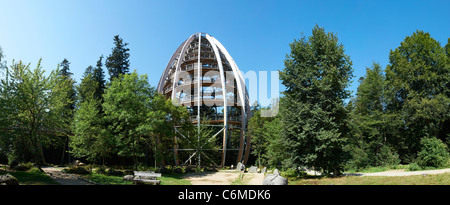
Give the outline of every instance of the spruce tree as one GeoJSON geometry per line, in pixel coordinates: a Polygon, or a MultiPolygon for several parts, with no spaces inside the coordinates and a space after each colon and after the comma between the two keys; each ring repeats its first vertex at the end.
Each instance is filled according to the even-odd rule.
{"type": "Polygon", "coordinates": [[[70,117],[73,117],[73,112],[75,108],[76,95],[75,84],[76,83],[74,79],[72,77],[73,73],[71,72],[70,71],[70,63],[65,57],[64,60],[59,64],[60,70],[59,75],[61,75],[65,80],[69,81],[70,86],[71,84],[70,94],[71,102],[73,102],[68,105],[68,109],[70,109],[70,117]]]}
{"type": "Polygon", "coordinates": [[[121,74],[125,74],[129,72],[129,67],[130,63],[129,60],[130,54],[128,53],[130,49],[125,47],[129,44],[128,43],[124,43],[122,38],[119,37],[119,35],[115,35],[117,36],[114,36],[114,43],[115,47],[113,48],[112,49],[112,53],[108,56],[106,60],[105,65],[107,67],[109,75],[110,75],[110,81],[111,81],[115,78],[116,78],[121,74]]]}
{"type": "Polygon", "coordinates": [[[385,93],[386,83],[384,72],[378,63],[373,63],[372,67],[366,69],[366,75],[360,79],[354,103],[355,107],[351,115],[350,125],[351,129],[349,142],[350,144],[348,148],[352,158],[349,163],[350,168],[360,169],[371,166],[389,166],[399,164],[398,156],[393,147],[396,143],[394,137],[399,133],[395,131],[396,126],[400,123],[394,114],[385,113],[385,107],[386,97],[385,93]]]}
{"type": "Polygon", "coordinates": [[[93,67],[89,66],[86,70],[80,83],[77,88],[78,92],[77,110],[76,110],[73,122],[73,130],[74,135],[70,137],[70,141],[69,145],[71,148],[71,153],[76,157],[84,157],[89,161],[93,163],[97,160],[107,157],[111,151],[112,144],[109,143],[108,136],[103,130],[103,116],[100,110],[101,106],[101,99],[98,99],[95,95],[98,85],[93,76],[93,67]]]}
{"type": "Polygon", "coordinates": [[[61,67],[60,74],[63,76],[70,76],[74,74],[70,72],[70,63],[65,57],[64,60],[61,62],[59,66],[61,67]]]}
{"type": "Polygon", "coordinates": [[[102,96],[104,92],[106,84],[106,82],[104,72],[102,68],[103,64],[102,63],[103,55],[102,55],[97,62],[96,66],[92,71],[92,76],[93,80],[97,82],[97,86],[94,94],[95,98],[100,99],[102,103],[103,102],[103,98],[102,96]]]}
{"type": "MultiPolygon", "coordinates": [[[[65,114],[64,119],[66,119],[66,128],[68,132],[72,133],[71,127],[70,125],[73,120],[76,106],[76,97],[77,93],[75,87],[75,81],[72,77],[73,73],[71,72],[70,71],[70,63],[65,57],[64,59],[59,65],[60,68],[59,75],[68,82],[70,86],[69,93],[70,98],[70,102],[66,107],[67,112],[65,114]]],[[[63,146],[63,150],[61,160],[61,164],[63,164],[65,158],[66,148],[69,142],[69,138],[67,134],[63,137],[65,138],[65,142],[63,146]]],[[[70,157],[69,155],[69,159],[70,161],[70,157]]]]}

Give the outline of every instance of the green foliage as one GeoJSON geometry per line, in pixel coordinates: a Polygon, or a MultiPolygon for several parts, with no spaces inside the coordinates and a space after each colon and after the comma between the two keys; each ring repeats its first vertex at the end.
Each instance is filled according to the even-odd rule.
{"type": "Polygon", "coordinates": [[[302,176],[303,176],[306,174],[298,169],[293,168],[289,168],[284,171],[281,171],[281,176],[289,179],[290,178],[296,178],[302,176]]]}
{"type": "Polygon", "coordinates": [[[94,161],[102,157],[106,157],[109,153],[108,152],[110,143],[108,143],[101,124],[102,116],[99,112],[98,108],[99,104],[98,100],[90,99],[83,102],[80,101],[79,105],[75,115],[74,124],[74,134],[71,138],[69,146],[71,147],[70,152],[76,157],[86,157],[90,161],[94,161]]]}
{"type": "Polygon", "coordinates": [[[248,124],[249,134],[252,138],[252,150],[251,154],[252,154],[257,157],[256,161],[258,167],[266,164],[267,158],[263,155],[268,152],[266,151],[268,143],[265,134],[265,132],[263,120],[265,119],[260,116],[260,111],[256,111],[253,115],[248,124]]]}
{"type": "MultiPolygon", "coordinates": [[[[257,110],[258,111],[254,111],[253,115],[249,122],[248,128],[249,130],[249,134],[252,138],[252,154],[257,157],[256,161],[258,167],[264,166],[275,167],[279,166],[280,162],[283,161],[284,151],[283,145],[280,140],[281,132],[281,126],[279,114],[275,117],[261,117],[261,110],[257,110]]],[[[269,108],[264,108],[262,110],[266,110],[269,108]]]]}
{"type": "Polygon", "coordinates": [[[417,171],[421,170],[421,167],[416,163],[410,163],[408,166],[408,171],[417,171]]]}
{"type": "Polygon", "coordinates": [[[93,169],[92,173],[95,174],[101,174],[105,175],[106,173],[106,166],[102,165],[100,166],[95,169],[93,169]]]}
{"type": "Polygon", "coordinates": [[[351,170],[353,169],[360,170],[368,167],[372,165],[371,160],[369,157],[369,151],[367,148],[367,144],[362,141],[360,141],[360,146],[353,144],[351,146],[347,146],[348,151],[350,155],[350,159],[346,162],[345,169],[347,170],[351,170]]]}
{"type": "Polygon", "coordinates": [[[72,125],[74,134],[70,139],[69,146],[71,147],[70,152],[76,157],[86,157],[86,159],[92,162],[103,158],[103,159],[111,154],[114,147],[114,142],[105,128],[104,117],[102,110],[102,97],[97,95],[100,88],[100,83],[95,77],[90,65],[86,70],[80,83],[77,87],[78,93],[78,97],[77,108],[72,125]]]}
{"type": "Polygon", "coordinates": [[[16,166],[13,167],[14,170],[19,171],[27,171],[31,169],[34,165],[33,163],[29,162],[25,163],[20,163],[16,166]]]}
{"type": "Polygon", "coordinates": [[[351,119],[350,123],[351,129],[351,135],[347,149],[350,154],[350,159],[347,164],[347,169],[354,169],[359,170],[370,167],[377,166],[385,167],[394,166],[400,162],[398,154],[389,146],[391,137],[396,132],[390,132],[390,127],[395,125],[395,118],[385,112],[386,93],[384,92],[386,87],[386,80],[380,65],[374,62],[372,67],[366,69],[366,75],[359,80],[360,84],[358,88],[357,96],[354,100],[354,108],[351,114],[351,119]]]}
{"type": "MultiPolygon", "coordinates": [[[[103,56],[101,56],[97,63],[96,67],[88,66],[83,74],[82,78],[82,82],[77,86],[79,100],[84,101],[85,98],[89,98],[92,97],[88,95],[93,95],[93,98],[100,100],[101,103],[103,103],[103,96],[106,84],[103,68],[102,70],[102,62],[103,56]]],[[[100,105],[99,109],[102,110],[101,105],[100,105]]]]}
{"type": "Polygon", "coordinates": [[[189,114],[184,107],[176,107],[163,96],[155,92],[154,88],[150,86],[146,75],[139,75],[135,72],[128,74],[124,74],[110,82],[103,92],[101,86],[104,82],[101,66],[101,56],[95,69],[90,65],[86,70],[80,84],[77,88],[79,95],[75,117],[73,124],[74,134],[71,138],[70,144],[71,150],[75,157],[83,157],[92,162],[108,157],[117,155],[132,158],[135,166],[139,165],[138,160],[146,155],[151,149],[157,162],[162,162],[169,159],[172,154],[168,153],[173,144],[174,133],[173,126],[179,126],[181,130],[192,126],[189,121],[189,114]],[[105,93],[99,97],[99,93],[105,93]]]}
{"type": "Polygon", "coordinates": [[[70,116],[72,111],[68,105],[72,104],[71,94],[72,82],[67,78],[60,75],[59,69],[54,70],[47,76],[44,75],[45,72],[40,65],[41,59],[34,70],[30,69],[30,65],[25,65],[21,61],[17,64],[13,62],[11,69],[7,76],[8,81],[2,81],[3,93],[8,104],[3,108],[5,112],[8,130],[8,136],[11,140],[11,144],[12,156],[20,161],[26,161],[30,160],[30,156],[36,161],[38,166],[45,161],[43,153],[43,148],[58,141],[58,138],[49,136],[62,135],[67,135],[69,128],[70,116]]]}
{"type": "MultiPolygon", "coordinates": [[[[74,74],[70,72],[70,66],[69,68],[70,62],[66,59],[65,59],[60,63],[59,67],[63,68],[59,71],[59,75],[60,75],[68,81],[69,81],[70,85],[69,95],[71,100],[71,103],[67,105],[67,109],[69,109],[72,111],[75,109],[76,92],[74,87],[75,81],[70,77],[74,74]]],[[[71,119],[73,116],[73,112],[71,112],[66,116],[65,117],[70,119],[70,121],[73,119],[71,119]]]]}
{"type": "MultiPolygon", "coordinates": [[[[156,161],[162,164],[166,160],[173,161],[173,152],[168,150],[174,147],[174,137],[176,136],[181,139],[185,138],[174,132],[175,125],[181,133],[196,133],[192,124],[189,119],[190,116],[186,108],[182,106],[178,107],[173,105],[170,99],[166,100],[164,96],[160,94],[155,94],[152,103],[151,111],[147,119],[148,123],[152,125],[152,129],[150,131],[150,135],[153,136],[149,141],[152,147],[156,149],[155,154],[156,161]]],[[[182,145],[184,143],[188,143],[191,141],[181,140],[177,142],[182,145]]],[[[183,146],[192,148],[195,143],[183,146]]],[[[197,137],[196,135],[190,134],[185,137],[197,137]]]]}
{"type": "Polygon", "coordinates": [[[380,149],[379,153],[375,156],[375,163],[373,163],[377,166],[386,167],[392,167],[398,165],[400,162],[399,155],[393,151],[390,147],[386,146],[382,146],[380,149]]]}
{"type": "Polygon", "coordinates": [[[449,90],[450,68],[449,59],[446,55],[446,49],[442,48],[439,42],[432,38],[429,33],[421,31],[417,31],[410,36],[407,36],[401,43],[399,47],[389,53],[389,64],[386,68],[386,79],[387,83],[386,92],[386,105],[387,111],[397,116],[403,123],[398,128],[397,132],[402,134],[394,136],[398,149],[399,153],[406,162],[407,157],[416,155],[420,148],[420,139],[424,136],[435,136],[443,141],[449,133],[450,119],[448,107],[450,94],[449,90]]]}
{"type": "Polygon", "coordinates": [[[106,60],[105,65],[107,67],[109,75],[110,75],[110,81],[113,81],[113,79],[118,77],[122,74],[127,74],[129,71],[129,60],[130,54],[128,53],[130,49],[125,47],[129,44],[128,43],[124,43],[122,39],[118,35],[114,36],[114,43],[115,47],[112,49],[112,53],[108,56],[106,60]]]}
{"type": "MultiPolygon", "coordinates": [[[[389,167],[411,162],[409,170],[415,170],[430,167],[442,167],[447,165],[449,156],[447,148],[450,142],[450,53],[450,37],[444,47],[427,32],[417,31],[403,40],[398,47],[389,52],[389,63],[384,71],[377,63],[366,69],[366,75],[360,79],[356,95],[345,107],[344,100],[351,96],[348,87],[352,73],[352,63],[335,34],[326,32],[323,28],[316,26],[309,37],[303,37],[290,44],[291,50],[284,61],[285,67],[280,73],[280,78],[287,89],[281,99],[280,115],[269,118],[262,118],[259,111],[255,111],[248,125],[249,133],[252,137],[252,154],[257,157],[258,165],[278,167],[281,161],[284,168],[295,168],[300,166],[313,167],[326,173],[339,173],[345,161],[347,168],[359,170],[376,166],[389,167]]],[[[39,167],[44,161],[44,149],[50,146],[60,146],[70,133],[74,134],[69,140],[70,151],[76,157],[82,157],[92,162],[119,155],[133,158],[135,166],[139,165],[138,160],[151,153],[160,164],[173,159],[174,138],[183,148],[202,149],[219,149],[215,143],[221,139],[210,137],[218,130],[200,126],[200,135],[189,119],[189,114],[184,107],[176,107],[153,89],[148,82],[147,76],[129,72],[129,46],[117,35],[110,55],[106,57],[105,65],[110,76],[110,84],[106,84],[101,55],[95,67],[89,66],[75,90],[69,60],[64,59],[56,69],[46,73],[39,63],[33,70],[29,64],[13,62],[9,68],[4,61],[4,55],[0,47],[0,69],[2,78],[0,86],[0,155],[7,155],[10,161],[35,161],[39,167]],[[181,133],[188,133],[186,140],[174,131],[175,125],[181,133]]]]}
{"type": "Polygon", "coordinates": [[[431,138],[425,137],[423,138],[422,138],[420,143],[422,148],[420,152],[418,154],[417,162],[422,168],[427,167],[433,167],[437,168],[444,167],[448,165],[448,161],[450,158],[450,154],[448,153],[448,149],[446,145],[440,140],[434,137],[431,138]]]}
{"type": "Polygon", "coordinates": [[[106,82],[104,72],[102,68],[103,65],[102,64],[103,55],[102,55],[97,62],[96,66],[92,71],[92,77],[95,82],[97,82],[97,86],[95,87],[94,98],[99,99],[101,99],[101,102],[103,102],[103,98],[102,96],[106,87],[106,82]]]}
{"type": "Polygon", "coordinates": [[[360,85],[358,86],[357,93],[355,113],[365,115],[378,114],[375,112],[383,112],[384,96],[384,91],[386,82],[385,81],[385,77],[382,70],[381,66],[377,63],[373,63],[372,68],[366,68],[366,73],[365,77],[359,80],[360,85]]]}
{"type": "Polygon", "coordinates": [[[112,176],[103,174],[91,173],[93,174],[88,174],[83,176],[91,181],[104,185],[132,185],[133,183],[134,182],[128,181],[124,181],[122,176],[112,176]]]}
{"type": "Polygon", "coordinates": [[[74,74],[70,72],[70,63],[65,57],[64,59],[60,64],[59,66],[63,68],[60,71],[60,75],[66,76],[70,76],[74,74]]]}
{"type": "Polygon", "coordinates": [[[345,159],[344,147],[348,131],[348,112],[342,101],[350,96],[350,92],[346,90],[352,76],[352,64],[349,56],[345,54],[343,45],[339,43],[335,33],[326,33],[324,29],[317,26],[312,31],[312,35],[308,38],[304,37],[290,44],[291,50],[284,62],[286,67],[279,73],[282,84],[286,86],[285,97],[281,99],[280,108],[282,131],[282,139],[287,155],[283,166],[290,167],[307,166],[322,170],[327,174],[339,174],[345,159]]]}
{"type": "Polygon", "coordinates": [[[151,116],[152,100],[155,93],[154,88],[150,86],[147,79],[147,75],[138,75],[135,70],[132,74],[122,74],[120,78],[116,78],[110,83],[105,91],[104,98],[104,102],[102,106],[105,113],[105,120],[109,123],[108,130],[115,138],[118,154],[120,156],[124,156],[133,157],[136,167],[138,157],[142,157],[144,148],[149,138],[148,134],[155,128],[153,123],[154,119],[151,116]]]}
{"type": "MultiPolygon", "coordinates": [[[[357,96],[352,102],[353,109],[351,122],[351,134],[350,143],[347,148],[351,154],[348,167],[354,169],[359,169],[372,166],[394,166],[400,162],[409,163],[416,161],[418,164],[411,163],[411,169],[415,169],[419,166],[432,166],[426,159],[430,160],[434,157],[425,157],[432,151],[424,151],[425,147],[421,140],[423,136],[428,137],[434,136],[438,139],[445,141],[449,135],[450,117],[449,113],[450,97],[449,87],[450,67],[450,59],[447,51],[449,43],[444,49],[429,33],[418,31],[406,37],[399,47],[389,53],[390,64],[386,67],[385,75],[378,64],[374,63],[371,69],[367,69],[366,77],[360,79],[357,96]]],[[[441,154],[445,156],[446,152],[441,149],[441,154]]],[[[436,158],[440,154],[430,154],[436,158]]]]}
{"type": "Polygon", "coordinates": [[[390,52],[389,57],[390,64],[386,67],[386,77],[388,81],[390,91],[394,93],[395,98],[392,98],[392,104],[399,106],[403,104],[408,99],[417,95],[423,97],[433,96],[446,90],[446,83],[448,75],[448,71],[446,68],[446,58],[444,49],[440,45],[440,43],[431,37],[430,34],[422,31],[417,31],[411,35],[406,37],[398,48],[390,52]]]}
{"type": "Polygon", "coordinates": [[[5,62],[3,62],[4,55],[1,46],[0,49],[0,76],[5,77],[1,79],[0,86],[0,130],[2,130],[0,133],[0,156],[8,156],[9,159],[13,150],[11,146],[13,143],[13,139],[10,135],[6,130],[9,130],[12,125],[12,121],[8,119],[10,119],[13,112],[13,107],[11,104],[11,93],[12,91],[10,87],[9,79],[10,75],[9,74],[9,70],[5,62]]]}

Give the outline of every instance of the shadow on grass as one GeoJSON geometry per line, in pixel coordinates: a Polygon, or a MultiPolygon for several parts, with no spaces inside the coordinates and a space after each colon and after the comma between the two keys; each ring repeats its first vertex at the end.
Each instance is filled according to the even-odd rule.
{"type": "Polygon", "coordinates": [[[46,173],[35,171],[2,171],[4,170],[0,171],[0,175],[6,174],[8,173],[17,178],[19,182],[20,185],[59,185],[55,181],[45,174],[46,173]]]}

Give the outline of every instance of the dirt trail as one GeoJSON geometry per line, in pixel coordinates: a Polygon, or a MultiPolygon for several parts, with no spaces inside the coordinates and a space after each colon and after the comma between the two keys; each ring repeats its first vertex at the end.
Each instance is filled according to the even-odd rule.
{"type": "Polygon", "coordinates": [[[189,174],[184,177],[185,179],[190,181],[192,185],[229,185],[236,180],[239,176],[239,172],[226,170],[221,170],[217,172],[196,173],[193,173],[189,174]]]}
{"type": "Polygon", "coordinates": [[[93,185],[93,184],[88,182],[73,174],[68,174],[61,171],[65,168],[61,167],[42,167],[42,170],[50,177],[56,182],[62,185],[93,185]]]}
{"type": "Polygon", "coordinates": [[[248,185],[262,185],[262,183],[265,177],[263,173],[246,173],[245,177],[250,178],[250,180],[245,183],[248,185]]]}
{"type": "MultiPolygon", "coordinates": [[[[190,181],[192,185],[231,185],[234,181],[238,179],[240,175],[240,171],[228,170],[221,170],[217,172],[201,173],[195,173],[189,174],[184,177],[185,179],[190,181]]],[[[264,174],[254,173],[245,173],[243,183],[249,185],[261,185],[264,178],[264,174]]]]}

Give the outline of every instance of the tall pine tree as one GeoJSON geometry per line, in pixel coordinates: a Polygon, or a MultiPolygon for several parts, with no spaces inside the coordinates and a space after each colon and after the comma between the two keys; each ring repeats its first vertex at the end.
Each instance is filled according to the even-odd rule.
{"type": "Polygon", "coordinates": [[[70,72],[70,63],[65,57],[64,59],[60,64],[59,66],[61,67],[60,74],[64,76],[70,76],[74,74],[70,72]]]}
{"type": "Polygon", "coordinates": [[[114,43],[115,47],[113,48],[112,49],[112,53],[108,56],[106,60],[105,65],[107,67],[109,75],[110,75],[110,81],[111,81],[115,78],[116,78],[121,74],[125,74],[129,72],[129,64],[130,66],[129,60],[130,54],[128,53],[130,49],[125,47],[129,44],[128,43],[124,43],[122,38],[119,37],[119,35],[115,35],[117,36],[114,36],[114,43]]]}
{"type": "Polygon", "coordinates": [[[104,92],[106,84],[106,82],[104,72],[102,68],[103,64],[102,63],[103,55],[102,55],[97,62],[96,66],[92,71],[92,76],[93,80],[97,82],[97,86],[94,95],[96,98],[101,100],[101,102],[103,102],[103,98],[102,96],[104,92]]]}
{"type": "Polygon", "coordinates": [[[349,143],[350,144],[348,148],[351,155],[351,159],[348,164],[349,168],[359,169],[371,166],[389,166],[398,164],[399,160],[394,148],[391,146],[396,144],[394,136],[399,134],[394,130],[400,123],[394,114],[385,113],[385,107],[386,97],[385,93],[386,83],[385,77],[381,66],[377,63],[373,63],[372,68],[367,68],[365,77],[360,79],[355,100],[354,102],[355,106],[351,116],[350,124],[351,128],[349,143]]]}
{"type": "MultiPolygon", "coordinates": [[[[76,106],[76,95],[77,95],[75,87],[75,81],[72,77],[73,73],[71,72],[70,71],[70,63],[65,57],[64,59],[59,65],[60,68],[59,75],[68,82],[70,86],[69,93],[71,103],[65,106],[67,111],[65,114],[64,119],[66,119],[66,128],[68,132],[72,133],[71,127],[70,125],[73,120],[74,115],[76,106]]],[[[63,164],[65,160],[65,155],[67,146],[69,142],[69,138],[68,135],[63,136],[64,140],[63,149],[61,160],[61,164],[63,164]]],[[[70,155],[68,160],[70,161],[70,155]]]]}
{"type": "MultiPolygon", "coordinates": [[[[59,64],[60,70],[59,75],[61,75],[64,79],[68,80],[71,86],[70,92],[70,96],[71,100],[72,103],[68,105],[68,108],[73,112],[75,108],[76,95],[75,84],[76,83],[74,79],[72,77],[73,73],[71,72],[70,71],[70,63],[65,57],[64,60],[59,64]]],[[[73,117],[73,114],[71,114],[71,117],[73,117]]]]}

